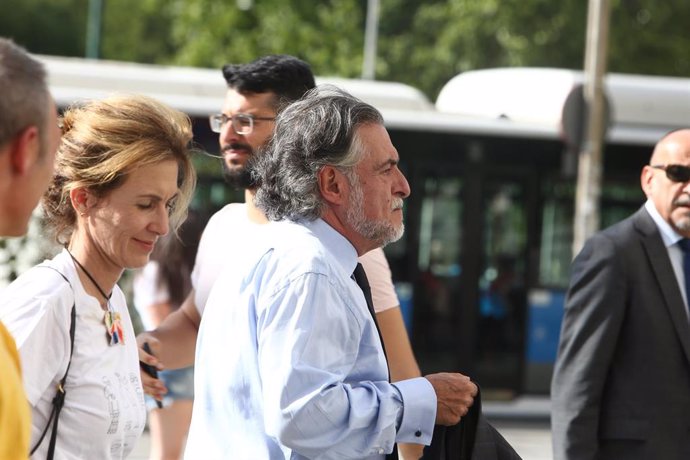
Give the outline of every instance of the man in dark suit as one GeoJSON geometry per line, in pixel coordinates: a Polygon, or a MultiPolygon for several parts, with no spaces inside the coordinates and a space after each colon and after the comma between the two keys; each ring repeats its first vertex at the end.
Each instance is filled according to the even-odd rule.
{"type": "Polygon", "coordinates": [[[554,459],[658,459],[671,460],[690,459],[690,328],[684,267],[684,240],[690,237],[690,128],[668,133],[655,147],[649,164],[642,168],[641,185],[648,199],[645,205],[629,218],[593,236],[573,262],[570,286],[566,302],[558,355],[551,388],[554,459]]]}

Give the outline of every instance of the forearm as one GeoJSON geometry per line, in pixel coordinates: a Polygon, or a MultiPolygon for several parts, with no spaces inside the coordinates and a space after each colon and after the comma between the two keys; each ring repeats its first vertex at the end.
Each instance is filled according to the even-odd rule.
{"type": "Polygon", "coordinates": [[[384,381],[353,383],[344,383],[322,387],[327,389],[320,392],[303,391],[310,396],[292,400],[288,397],[294,393],[295,388],[277,394],[278,388],[271,389],[270,399],[283,401],[283,406],[268,404],[265,411],[267,433],[279,439],[282,444],[308,457],[325,453],[327,458],[367,458],[382,451],[391,453],[395,441],[413,442],[428,445],[432,438],[436,409],[436,401],[433,388],[425,378],[417,378],[398,383],[397,389],[384,381]],[[403,401],[407,401],[403,412],[402,407],[403,401]]]}
{"type": "Polygon", "coordinates": [[[172,311],[171,306],[169,302],[160,302],[149,305],[146,309],[146,313],[151,323],[154,328],[158,327],[168,315],[170,315],[172,311]]]}
{"type": "Polygon", "coordinates": [[[166,369],[174,369],[188,366],[194,363],[197,334],[201,318],[194,304],[192,292],[180,308],[170,314],[153,331],[147,332],[159,341],[159,346],[155,353],[158,359],[162,362],[166,369]]]}
{"type": "Polygon", "coordinates": [[[376,314],[377,319],[386,350],[387,358],[391,376],[391,381],[394,382],[421,376],[421,372],[414,356],[404,323],[401,312],[399,307],[388,309],[376,314]]]}

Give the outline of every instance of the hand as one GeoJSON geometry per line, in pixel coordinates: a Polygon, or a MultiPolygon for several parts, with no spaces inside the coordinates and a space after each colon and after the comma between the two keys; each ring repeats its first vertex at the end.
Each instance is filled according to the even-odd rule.
{"type": "MultiPolygon", "coordinates": [[[[144,343],[148,343],[153,353],[156,353],[160,346],[159,341],[149,332],[142,332],[137,337],[138,350],[139,356],[139,360],[154,367],[159,370],[163,370],[164,366],[155,356],[146,352],[143,348],[144,343]]],[[[163,382],[158,378],[154,378],[140,368],[140,372],[142,384],[145,393],[153,397],[158,401],[162,401],[163,395],[167,393],[167,389],[163,382]]]]}
{"type": "Polygon", "coordinates": [[[478,391],[477,387],[468,377],[458,373],[438,373],[425,376],[433,387],[437,397],[437,403],[436,424],[451,426],[459,423],[462,416],[466,415],[473,403],[478,391]]]}

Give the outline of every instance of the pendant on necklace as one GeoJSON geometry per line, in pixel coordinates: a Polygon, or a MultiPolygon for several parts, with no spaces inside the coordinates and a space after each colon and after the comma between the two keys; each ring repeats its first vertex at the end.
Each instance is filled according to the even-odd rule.
{"type": "Polygon", "coordinates": [[[124,336],[120,313],[112,311],[110,309],[105,312],[105,322],[106,328],[109,338],[109,345],[113,346],[119,344],[124,345],[124,336]]]}
{"type": "Polygon", "coordinates": [[[94,278],[88,271],[68,250],[70,256],[74,262],[84,273],[93,284],[104,299],[105,299],[107,307],[104,320],[108,337],[109,337],[109,345],[112,346],[119,344],[124,345],[124,333],[121,321],[121,314],[112,310],[110,304],[110,299],[113,293],[107,294],[104,291],[94,278]]]}

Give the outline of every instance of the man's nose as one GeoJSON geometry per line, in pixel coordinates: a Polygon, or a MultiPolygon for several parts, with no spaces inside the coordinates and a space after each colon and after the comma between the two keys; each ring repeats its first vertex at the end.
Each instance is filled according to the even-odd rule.
{"type": "Polygon", "coordinates": [[[411,192],[409,184],[406,178],[402,172],[396,168],[398,176],[396,183],[396,188],[394,191],[396,195],[406,199],[409,196],[411,192]]]}
{"type": "Polygon", "coordinates": [[[223,126],[221,130],[220,137],[221,143],[225,143],[227,144],[232,143],[241,137],[241,135],[238,135],[234,129],[232,120],[228,120],[223,126]]]}

